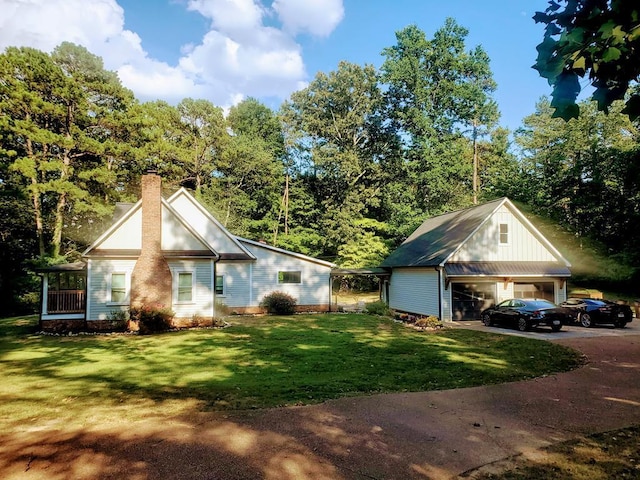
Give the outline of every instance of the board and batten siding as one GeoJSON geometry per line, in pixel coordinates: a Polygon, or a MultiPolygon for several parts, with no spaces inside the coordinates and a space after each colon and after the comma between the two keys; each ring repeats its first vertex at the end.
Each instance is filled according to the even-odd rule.
{"type": "Polygon", "coordinates": [[[500,209],[493,214],[490,218],[447,262],[485,261],[558,261],[556,257],[536,236],[532,231],[515,216],[507,206],[503,205],[500,209]],[[508,243],[503,245],[499,243],[499,224],[508,224],[508,243]]]}
{"type": "Polygon", "coordinates": [[[228,262],[220,261],[216,263],[216,275],[224,277],[223,289],[224,287],[223,295],[217,295],[216,298],[229,307],[243,307],[250,306],[251,302],[251,294],[250,296],[251,284],[252,262],[228,262]]]}
{"type": "Polygon", "coordinates": [[[96,320],[107,320],[111,312],[119,310],[127,310],[129,307],[129,299],[131,275],[136,262],[136,259],[93,259],[89,261],[88,269],[90,273],[88,276],[87,315],[86,314],[87,321],[96,320]],[[110,285],[112,273],[125,273],[126,277],[127,301],[120,304],[115,304],[110,302],[110,285]]]}
{"type": "Polygon", "coordinates": [[[390,279],[390,295],[389,304],[390,308],[416,314],[440,316],[439,307],[439,289],[438,285],[439,277],[438,272],[432,268],[395,268],[390,279]]]}
{"type": "Polygon", "coordinates": [[[161,246],[162,250],[207,250],[210,249],[191,233],[179,219],[163,205],[162,210],[162,221],[161,246]]]}
{"type": "Polygon", "coordinates": [[[269,249],[247,244],[246,246],[257,259],[252,268],[251,306],[258,306],[262,300],[264,296],[274,291],[282,291],[296,298],[298,305],[327,305],[330,300],[330,277],[331,267],[269,249]],[[301,271],[301,283],[297,284],[291,283],[278,283],[278,275],[279,271],[301,271]]]}
{"type": "Polygon", "coordinates": [[[211,216],[206,213],[200,208],[184,193],[181,193],[176,196],[171,198],[170,204],[194,230],[218,252],[231,253],[244,253],[237,243],[233,241],[228,234],[213,221],[211,216]]]}
{"type": "Polygon", "coordinates": [[[177,318],[190,318],[196,315],[204,317],[210,317],[214,316],[214,297],[212,277],[213,261],[209,259],[203,259],[201,260],[173,260],[168,262],[172,274],[173,280],[172,310],[175,312],[177,318]],[[187,302],[179,302],[177,297],[178,287],[177,289],[178,274],[182,272],[192,273],[193,285],[192,296],[192,300],[187,302]]]}

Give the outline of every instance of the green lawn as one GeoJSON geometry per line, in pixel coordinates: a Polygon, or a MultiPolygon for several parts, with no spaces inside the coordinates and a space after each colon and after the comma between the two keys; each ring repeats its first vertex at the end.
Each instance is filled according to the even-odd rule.
{"type": "Polygon", "coordinates": [[[85,423],[117,411],[121,414],[136,416],[178,413],[182,411],[263,408],[273,406],[311,403],[339,397],[385,392],[418,391],[455,388],[519,380],[574,368],[580,361],[579,353],[555,344],[510,336],[458,329],[447,329],[437,332],[419,332],[383,318],[357,314],[327,314],[284,317],[231,317],[232,326],[221,330],[191,330],[153,335],[45,336],[35,335],[35,318],[0,319],[0,426],[15,426],[21,423],[47,421],[85,423]]]}

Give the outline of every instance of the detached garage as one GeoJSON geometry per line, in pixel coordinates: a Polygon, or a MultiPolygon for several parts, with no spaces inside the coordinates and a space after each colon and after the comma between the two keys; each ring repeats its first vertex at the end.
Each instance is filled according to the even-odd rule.
{"type": "Polygon", "coordinates": [[[428,219],[381,264],[391,273],[383,292],[390,307],[396,310],[416,314],[437,316],[445,321],[479,319],[479,314],[484,308],[508,298],[544,298],[560,304],[566,297],[566,280],[570,276],[569,263],[558,251],[523,215],[509,199],[503,198],[485,204],[428,219]]]}

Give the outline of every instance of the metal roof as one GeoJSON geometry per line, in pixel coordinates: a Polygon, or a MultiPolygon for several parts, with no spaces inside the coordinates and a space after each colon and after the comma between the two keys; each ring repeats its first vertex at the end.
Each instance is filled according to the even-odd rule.
{"type": "Polygon", "coordinates": [[[42,273],[53,272],[65,272],[82,271],[86,270],[86,263],[82,262],[76,262],[72,263],[53,265],[45,267],[35,268],[36,272],[42,273]]]}
{"type": "Polygon", "coordinates": [[[448,277],[461,276],[485,276],[508,277],[544,276],[553,277],[567,277],[571,276],[569,268],[563,264],[556,262],[509,261],[507,262],[463,262],[447,263],[445,266],[445,272],[448,277]]]}
{"type": "Polygon", "coordinates": [[[427,219],[393,252],[382,262],[381,267],[409,267],[438,266],[450,256],[506,199],[502,198],[478,206],[441,215],[427,219]]]}

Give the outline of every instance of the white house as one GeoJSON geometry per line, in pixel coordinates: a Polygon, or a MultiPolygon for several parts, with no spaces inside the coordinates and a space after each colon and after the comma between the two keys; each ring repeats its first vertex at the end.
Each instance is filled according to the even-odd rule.
{"type": "Polygon", "coordinates": [[[383,296],[392,309],[409,313],[436,316],[445,321],[479,319],[479,313],[485,308],[504,299],[515,297],[524,298],[545,298],[559,304],[566,299],[566,280],[570,276],[569,263],[559,252],[528,220],[509,199],[503,198],[485,204],[428,219],[385,259],[382,266],[392,273],[383,287],[383,296]]]}
{"type": "Polygon", "coordinates": [[[120,218],[83,253],[83,262],[43,269],[41,323],[42,329],[75,328],[98,330],[111,328],[110,318],[117,310],[125,310],[134,305],[160,305],[171,308],[176,314],[174,322],[179,324],[210,320],[216,316],[216,304],[222,303],[236,313],[257,313],[263,311],[259,305],[264,296],[274,291],[283,291],[296,298],[299,311],[327,311],[330,306],[330,273],[334,264],[235,236],[223,226],[184,188],[165,199],[161,196],[161,178],[154,173],[142,176],[142,199],[133,205],[120,205],[120,218]]]}

